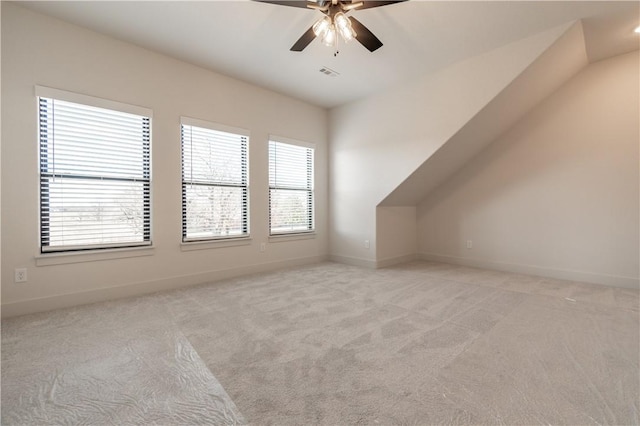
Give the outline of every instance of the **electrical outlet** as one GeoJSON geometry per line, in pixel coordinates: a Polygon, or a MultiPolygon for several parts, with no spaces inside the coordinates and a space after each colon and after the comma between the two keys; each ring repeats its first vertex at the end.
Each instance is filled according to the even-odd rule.
{"type": "Polygon", "coordinates": [[[15,275],[14,279],[16,283],[28,282],[27,281],[27,269],[25,268],[16,268],[15,271],[15,275]]]}
{"type": "Polygon", "coordinates": [[[370,241],[368,240],[364,240],[364,248],[369,249],[370,247],[370,241]]]}
{"type": "Polygon", "coordinates": [[[473,244],[472,240],[467,240],[466,243],[466,248],[468,249],[472,249],[473,245],[473,244]]]}
{"type": "Polygon", "coordinates": [[[260,244],[260,252],[265,252],[266,248],[266,244],[264,242],[260,244]]]}

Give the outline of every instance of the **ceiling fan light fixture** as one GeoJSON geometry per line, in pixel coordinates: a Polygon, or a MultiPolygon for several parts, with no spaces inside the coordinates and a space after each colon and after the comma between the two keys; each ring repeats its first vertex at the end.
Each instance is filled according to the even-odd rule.
{"type": "Polygon", "coordinates": [[[324,33],[322,37],[322,43],[327,46],[333,46],[335,45],[336,37],[336,32],[335,27],[332,23],[329,27],[324,33]]]}
{"type": "Polygon", "coordinates": [[[313,9],[323,14],[322,18],[316,20],[312,26],[305,31],[295,43],[291,46],[290,51],[297,52],[302,52],[315,38],[319,38],[323,44],[333,47],[335,57],[339,52],[338,47],[341,38],[346,42],[355,39],[371,53],[383,46],[382,42],[364,25],[354,17],[346,16],[350,12],[355,10],[376,8],[403,2],[408,0],[365,1],[361,0],[318,0],[296,1],[270,0],[252,0],[258,2],[291,7],[313,9]]]}
{"type": "Polygon", "coordinates": [[[340,29],[345,28],[351,26],[351,24],[349,20],[343,12],[339,12],[335,14],[334,18],[334,22],[336,26],[340,29]]]}
{"type": "Polygon", "coordinates": [[[331,27],[332,26],[331,21],[331,20],[328,16],[324,16],[324,17],[316,22],[313,26],[313,30],[314,34],[318,37],[324,38],[327,32],[331,27]]]}
{"type": "Polygon", "coordinates": [[[354,39],[357,35],[356,33],[351,26],[347,26],[349,27],[344,27],[339,29],[341,35],[345,42],[348,42],[354,39]]]}
{"type": "Polygon", "coordinates": [[[350,41],[356,37],[356,34],[352,27],[351,21],[346,16],[343,12],[338,12],[334,17],[335,26],[336,26],[340,34],[345,41],[346,42],[350,41]]]}

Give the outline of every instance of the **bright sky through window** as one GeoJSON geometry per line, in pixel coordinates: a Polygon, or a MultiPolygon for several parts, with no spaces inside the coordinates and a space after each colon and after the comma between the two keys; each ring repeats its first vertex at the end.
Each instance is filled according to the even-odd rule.
{"type": "Polygon", "coordinates": [[[52,251],[118,247],[150,244],[150,117],[45,97],[39,97],[40,183],[41,251],[52,251]]]}

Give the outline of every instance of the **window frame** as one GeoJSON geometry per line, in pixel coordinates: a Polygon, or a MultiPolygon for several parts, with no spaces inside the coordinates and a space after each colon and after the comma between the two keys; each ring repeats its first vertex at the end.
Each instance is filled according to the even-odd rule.
{"type": "Polygon", "coordinates": [[[267,151],[268,162],[267,167],[268,205],[269,203],[268,216],[268,230],[270,239],[280,239],[288,237],[292,239],[311,237],[316,234],[316,220],[315,215],[316,211],[315,200],[315,177],[316,145],[312,143],[275,135],[269,135],[267,151]],[[276,143],[294,146],[305,149],[310,150],[311,156],[310,166],[311,170],[307,170],[307,174],[311,177],[306,189],[295,188],[283,186],[271,186],[271,144],[276,143]],[[272,210],[271,191],[276,189],[303,191],[307,192],[307,217],[311,218],[307,225],[307,230],[298,230],[274,232],[272,228],[272,210]]]}
{"type": "Polygon", "coordinates": [[[183,247],[188,246],[192,246],[196,249],[204,243],[228,244],[235,245],[234,241],[247,240],[250,238],[250,161],[249,157],[250,145],[250,131],[246,129],[235,127],[213,122],[184,116],[180,116],[180,123],[181,178],[181,243],[183,247]],[[187,233],[186,186],[193,183],[185,180],[185,163],[183,134],[184,126],[189,126],[211,131],[227,133],[235,135],[245,139],[241,162],[245,169],[240,172],[244,178],[244,182],[239,184],[231,184],[209,183],[199,182],[198,185],[213,187],[226,187],[241,188],[243,192],[242,205],[242,233],[237,235],[229,235],[198,237],[188,238],[187,233]]]}
{"type": "MultiPolygon", "coordinates": [[[[40,256],[56,256],[111,251],[119,251],[125,249],[143,249],[153,247],[153,220],[152,207],[153,203],[152,168],[152,135],[153,111],[149,108],[43,86],[36,85],[34,89],[36,106],[38,167],[38,221],[39,225],[38,242],[40,256]],[[48,177],[57,177],[55,171],[50,172],[43,162],[43,145],[41,123],[41,98],[73,103],[83,106],[100,108],[125,113],[137,115],[145,118],[142,143],[142,159],[143,179],[127,178],[111,178],[105,179],[122,182],[143,182],[143,219],[142,232],[143,240],[119,243],[87,244],[51,246],[49,241],[44,236],[44,219],[47,213],[43,211],[43,202],[47,199],[43,191],[43,180],[48,177]]],[[[80,173],[67,173],[63,177],[73,179],[101,179],[91,175],[84,175],[80,173]]]]}

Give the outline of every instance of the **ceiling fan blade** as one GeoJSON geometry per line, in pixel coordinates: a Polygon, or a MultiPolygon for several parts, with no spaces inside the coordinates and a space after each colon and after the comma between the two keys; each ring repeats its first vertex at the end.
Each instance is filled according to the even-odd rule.
{"type": "Polygon", "coordinates": [[[276,5],[280,5],[301,8],[307,8],[307,4],[316,5],[316,3],[312,2],[305,1],[299,0],[255,0],[253,1],[272,4],[276,5]]]}
{"type": "Polygon", "coordinates": [[[383,43],[367,28],[359,21],[353,17],[348,17],[351,21],[352,26],[356,33],[356,39],[366,48],[371,52],[375,51],[383,45],[383,43]]]}
{"type": "Polygon", "coordinates": [[[300,37],[289,50],[299,52],[303,50],[313,41],[316,36],[313,30],[313,27],[311,27],[300,37]]]}
{"type": "Polygon", "coordinates": [[[408,0],[394,0],[382,1],[368,0],[364,0],[362,6],[357,7],[357,10],[361,10],[378,7],[389,5],[406,1],[408,0]]]}

